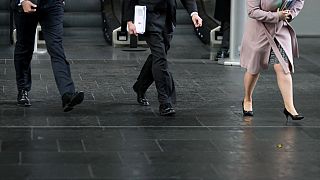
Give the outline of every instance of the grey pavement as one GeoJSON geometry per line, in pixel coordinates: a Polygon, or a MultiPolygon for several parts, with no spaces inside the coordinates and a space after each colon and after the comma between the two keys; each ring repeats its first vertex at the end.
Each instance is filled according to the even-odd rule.
{"type": "Polygon", "coordinates": [[[55,84],[48,54],[35,54],[32,63],[33,86],[30,95],[32,107],[26,108],[16,107],[16,96],[15,75],[12,56],[14,47],[0,46],[0,179],[9,180],[13,179],[40,180],[85,180],[126,179],[135,180],[148,179],[217,180],[318,180],[320,176],[320,119],[319,115],[320,99],[320,67],[319,60],[320,39],[300,38],[301,58],[295,61],[297,71],[293,74],[295,103],[296,107],[305,117],[304,121],[295,122],[286,120],[282,112],[283,108],[282,98],[277,86],[275,74],[272,68],[263,72],[254,94],[254,118],[242,118],[241,102],[243,95],[242,79],[244,71],[240,67],[219,65],[210,59],[214,53],[206,46],[196,41],[193,37],[186,35],[177,35],[174,40],[169,55],[170,66],[176,83],[177,93],[176,115],[172,117],[159,117],[157,96],[154,84],[147,92],[147,96],[151,103],[150,107],[138,106],[132,86],[149,52],[148,50],[138,52],[115,49],[107,45],[82,44],[76,45],[66,43],[65,48],[77,89],[85,91],[85,101],[69,113],[62,112],[61,98],[55,84]]]}

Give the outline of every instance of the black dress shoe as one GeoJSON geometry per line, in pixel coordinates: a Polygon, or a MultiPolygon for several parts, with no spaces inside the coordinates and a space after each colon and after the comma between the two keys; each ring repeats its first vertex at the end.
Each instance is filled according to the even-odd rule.
{"type": "Polygon", "coordinates": [[[299,115],[292,115],[290,112],[289,113],[285,107],[283,112],[285,115],[287,120],[288,120],[288,116],[290,116],[292,120],[301,120],[305,117],[304,116],[297,114],[299,115]]]}
{"type": "Polygon", "coordinates": [[[138,91],[135,87],[136,86],[133,86],[133,90],[136,92],[137,96],[137,102],[142,106],[149,106],[150,104],[148,101],[148,100],[145,95],[145,93],[142,93],[138,91]]]}
{"type": "Polygon", "coordinates": [[[253,116],[253,111],[248,111],[244,110],[244,101],[242,101],[242,104],[243,116],[253,116]]]}
{"type": "Polygon", "coordinates": [[[167,103],[168,104],[162,104],[159,106],[159,110],[160,116],[167,116],[174,115],[176,113],[174,109],[171,104],[167,103]]]}
{"type": "Polygon", "coordinates": [[[82,103],[82,102],[84,98],[84,92],[80,91],[81,92],[70,93],[66,93],[62,96],[62,100],[64,112],[66,112],[71,111],[74,107],[75,106],[81,103],[82,103]]]}
{"type": "Polygon", "coordinates": [[[17,101],[18,106],[28,107],[31,106],[30,100],[28,96],[28,91],[24,90],[22,90],[18,92],[17,101]]]}
{"type": "Polygon", "coordinates": [[[229,50],[227,49],[221,49],[223,50],[219,50],[217,53],[216,58],[215,56],[215,61],[218,61],[220,59],[229,58],[229,50]]]}

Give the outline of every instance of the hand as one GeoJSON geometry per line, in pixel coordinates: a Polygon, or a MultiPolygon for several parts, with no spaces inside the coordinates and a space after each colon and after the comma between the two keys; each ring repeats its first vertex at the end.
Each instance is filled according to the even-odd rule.
{"type": "Polygon", "coordinates": [[[292,14],[290,10],[286,10],[288,15],[287,20],[288,22],[292,21],[292,14]]]}
{"type": "Polygon", "coordinates": [[[29,13],[36,12],[36,9],[37,5],[33,4],[31,1],[27,0],[26,0],[22,2],[21,7],[22,5],[23,10],[25,13],[29,13]]]}
{"type": "Polygon", "coordinates": [[[136,28],[136,27],[132,21],[128,21],[127,23],[128,27],[128,31],[130,35],[135,34],[133,35],[138,36],[138,34],[136,28]]]}
{"type": "Polygon", "coordinates": [[[278,9],[277,11],[279,15],[279,19],[285,21],[290,20],[292,17],[290,10],[285,10],[281,11],[278,9]]]}
{"type": "Polygon", "coordinates": [[[193,21],[195,27],[197,28],[202,26],[202,20],[199,16],[198,14],[194,14],[192,17],[192,21],[193,21]]]}

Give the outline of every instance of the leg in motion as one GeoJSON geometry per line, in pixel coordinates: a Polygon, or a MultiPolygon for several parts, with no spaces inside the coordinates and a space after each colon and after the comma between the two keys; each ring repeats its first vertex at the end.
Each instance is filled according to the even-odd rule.
{"type": "Polygon", "coordinates": [[[41,12],[40,24],[41,23],[44,39],[45,39],[48,51],[51,57],[52,66],[55,79],[58,89],[62,98],[62,105],[65,112],[72,110],[74,106],[83,102],[84,96],[84,92],[75,92],[75,88],[74,83],[71,77],[70,65],[66,59],[62,43],[63,29],[63,10],[64,12],[62,1],[56,6],[52,6],[41,12]]]}
{"type": "Polygon", "coordinates": [[[136,82],[135,83],[133,87],[133,88],[137,95],[137,101],[140,105],[144,106],[148,106],[150,105],[147,98],[146,97],[145,93],[149,87],[153,82],[154,81],[152,73],[152,61],[153,57],[152,54],[150,54],[147,59],[144,65],[141,70],[136,82]]]}
{"type": "Polygon", "coordinates": [[[247,72],[245,72],[244,79],[244,89],[245,93],[243,103],[243,111],[246,112],[252,112],[248,114],[249,116],[249,114],[253,115],[252,110],[253,112],[252,103],[252,95],[257,82],[259,78],[259,74],[251,74],[247,72]]]}
{"type": "Polygon", "coordinates": [[[16,11],[14,12],[16,28],[17,36],[17,40],[14,53],[14,62],[16,74],[16,80],[18,92],[17,98],[17,102],[19,106],[31,106],[30,100],[27,93],[31,90],[31,83],[32,85],[31,76],[31,70],[30,61],[31,63],[34,48],[35,34],[38,21],[37,15],[33,13],[34,14],[28,14],[16,11]]]}
{"type": "Polygon", "coordinates": [[[167,56],[167,51],[169,48],[168,36],[164,33],[154,32],[155,33],[150,33],[146,36],[146,40],[151,50],[152,56],[152,74],[154,79],[158,94],[158,99],[160,104],[159,109],[160,115],[171,115],[176,113],[173,107],[173,104],[175,100],[175,90],[172,76],[170,72],[168,67],[167,56]]]}
{"type": "Polygon", "coordinates": [[[275,64],[274,67],[275,73],[276,71],[277,80],[280,91],[283,98],[285,109],[284,108],[284,113],[287,117],[290,116],[294,120],[299,120],[303,118],[303,116],[299,115],[295,108],[293,98],[293,88],[292,77],[290,73],[288,73],[286,74],[283,70],[282,66],[279,64],[275,64]]]}
{"type": "Polygon", "coordinates": [[[282,95],[285,107],[291,114],[296,115],[298,114],[294,106],[293,99],[293,91],[292,82],[292,78],[290,73],[285,74],[280,64],[275,64],[274,67],[276,74],[278,86],[282,95]]]}

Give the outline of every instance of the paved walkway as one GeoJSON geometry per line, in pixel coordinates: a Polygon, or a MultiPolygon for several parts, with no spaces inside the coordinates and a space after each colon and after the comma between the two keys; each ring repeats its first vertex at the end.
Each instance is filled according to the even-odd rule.
{"type": "Polygon", "coordinates": [[[16,107],[16,98],[15,75],[12,57],[12,47],[0,47],[0,179],[54,180],[123,179],[154,179],[231,180],[235,179],[256,180],[276,180],[280,179],[297,180],[315,180],[320,178],[320,119],[319,115],[320,97],[320,66],[318,62],[319,39],[300,39],[301,59],[296,61],[296,72],[293,76],[294,82],[295,103],[298,110],[306,116],[305,120],[298,122],[287,121],[282,113],[283,105],[273,69],[263,72],[254,95],[254,119],[242,119],[241,104],[243,92],[242,82],[243,70],[238,67],[227,67],[219,65],[209,59],[210,53],[207,47],[188,38],[178,36],[174,41],[169,57],[172,70],[176,84],[178,101],[176,106],[177,114],[173,117],[160,117],[158,113],[158,103],[154,84],[149,90],[147,95],[151,102],[150,108],[137,105],[132,86],[149,51],[139,52],[128,52],[106,46],[81,45],[77,46],[66,45],[66,52],[71,65],[74,80],[78,89],[85,91],[85,102],[69,113],[62,113],[61,101],[53,77],[50,62],[47,55],[35,55],[32,65],[33,88],[30,94],[33,106],[29,108],[16,107]]]}

